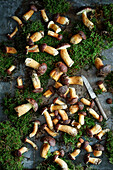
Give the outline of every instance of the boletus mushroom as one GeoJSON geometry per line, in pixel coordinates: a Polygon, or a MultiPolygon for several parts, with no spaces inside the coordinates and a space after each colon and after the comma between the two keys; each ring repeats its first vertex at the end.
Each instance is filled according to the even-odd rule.
{"type": "Polygon", "coordinates": [[[20,28],[21,26],[22,28],[23,24],[19,17],[15,16],[10,17],[17,22],[20,28]]]}
{"type": "Polygon", "coordinates": [[[61,30],[61,28],[52,21],[51,20],[48,24],[47,28],[50,29],[54,30],[56,32],[54,33],[59,33],[61,30]]]}
{"type": "Polygon", "coordinates": [[[22,78],[22,76],[19,76],[17,79],[17,88],[19,89],[23,89],[24,88],[22,78]]]}
{"type": "Polygon", "coordinates": [[[16,69],[16,66],[13,65],[9,67],[6,71],[9,76],[12,72],[13,71],[16,69]]]}
{"type": "Polygon", "coordinates": [[[81,98],[80,101],[85,105],[90,106],[90,108],[93,108],[95,104],[93,100],[89,101],[89,100],[85,98],[81,98]]]}
{"type": "Polygon", "coordinates": [[[30,138],[35,136],[38,130],[38,126],[40,125],[40,121],[38,120],[37,119],[34,123],[34,127],[33,130],[29,135],[30,138]]]}
{"type": "Polygon", "coordinates": [[[75,149],[72,153],[68,153],[70,154],[68,155],[71,160],[75,160],[78,155],[80,154],[81,150],[79,149],[75,149]]]}
{"type": "Polygon", "coordinates": [[[87,133],[90,137],[94,137],[92,136],[95,135],[102,131],[102,127],[100,125],[96,124],[96,125],[91,128],[92,129],[87,128],[87,133]]]}
{"type": "Polygon", "coordinates": [[[93,152],[93,150],[91,146],[88,141],[84,141],[83,145],[82,143],[82,148],[86,150],[88,152],[93,152]]]}
{"type": "Polygon", "coordinates": [[[61,170],[68,170],[68,166],[66,162],[63,160],[59,158],[58,159],[58,155],[54,155],[53,160],[55,162],[63,169],[61,170]]]}
{"type": "Polygon", "coordinates": [[[95,144],[93,147],[93,152],[94,156],[99,157],[102,155],[102,151],[104,151],[104,149],[103,145],[99,144],[95,144]]]}
{"type": "Polygon", "coordinates": [[[101,139],[106,133],[110,131],[110,129],[105,129],[101,131],[97,134],[95,136],[98,140],[102,140],[101,139]]]}
{"type": "Polygon", "coordinates": [[[57,155],[61,157],[64,157],[65,153],[66,152],[62,149],[58,150],[57,150],[53,152],[53,155],[57,155]]]}
{"type": "Polygon", "coordinates": [[[86,154],[84,158],[84,162],[87,164],[90,163],[96,165],[100,164],[102,161],[102,160],[98,158],[90,157],[90,153],[89,153],[87,154],[86,154]]]}
{"type": "Polygon", "coordinates": [[[10,34],[7,34],[8,39],[10,39],[10,40],[15,36],[18,31],[18,27],[15,27],[14,31],[10,34]]]}
{"type": "Polygon", "coordinates": [[[71,87],[69,87],[69,92],[70,96],[67,100],[68,103],[70,104],[74,104],[78,102],[78,94],[77,96],[75,88],[71,87]]]}
{"type": "Polygon", "coordinates": [[[69,25],[69,19],[66,17],[62,16],[61,17],[59,13],[58,13],[54,15],[54,21],[60,24],[65,25],[69,25]]]}
{"type": "Polygon", "coordinates": [[[4,46],[3,51],[8,54],[16,54],[17,52],[17,51],[14,47],[10,47],[4,46]]]}
{"type": "Polygon", "coordinates": [[[42,127],[42,129],[46,131],[47,133],[53,137],[55,137],[59,134],[53,131],[47,127],[47,124],[44,124],[42,127]]]}
{"type": "Polygon", "coordinates": [[[86,36],[83,31],[79,31],[78,34],[72,36],[70,40],[70,43],[75,44],[76,44],[80,43],[83,39],[86,40],[86,36]]]}
{"type": "Polygon", "coordinates": [[[49,30],[47,34],[48,35],[55,38],[60,41],[61,39],[62,41],[63,35],[61,34],[59,34],[49,30]]]}
{"type": "Polygon", "coordinates": [[[28,47],[30,46],[26,46],[25,50],[26,54],[34,52],[38,53],[39,52],[39,48],[38,45],[34,45],[32,46],[28,47]]]}
{"type": "Polygon", "coordinates": [[[25,138],[24,142],[26,142],[30,144],[35,150],[38,150],[38,148],[36,144],[27,138],[25,138]]]}
{"type": "Polygon", "coordinates": [[[16,156],[21,157],[23,153],[27,152],[28,150],[28,148],[27,147],[23,147],[21,148],[15,152],[16,156]]]}
{"type": "Polygon", "coordinates": [[[41,43],[40,50],[41,52],[45,52],[49,54],[54,56],[58,55],[59,52],[57,51],[58,50],[53,47],[49,46],[45,43],[43,43],[42,45],[41,43]]]}
{"type": "Polygon", "coordinates": [[[41,10],[41,15],[44,21],[44,22],[48,22],[49,20],[49,19],[45,11],[45,9],[41,9],[40,12],[41,10]]]}
{"type": "Polygon", "coordinates": [[[30,10],[24,14],[22,18],[26,21],[28,21],[34,13],[35,12],[37,12],[37,9],[35,5],[31,5],[30,8],[30,10]]]}
{"type": "Polygon", "coordinates": [[[103,92],[107,92],[107,90],[103,83],[104,82],[100,80],[96,82],[96,83],[102,91],[103,92]]]}
{"type": "Polygon", "coordinates": [[[35,32],[34,34],[29,37],[28,42],[29,45],[34,45],[34,42],[36,42],[40,40],[40,39],[44,37],[44,31],[38,31],[40,32],[35,32]]]}

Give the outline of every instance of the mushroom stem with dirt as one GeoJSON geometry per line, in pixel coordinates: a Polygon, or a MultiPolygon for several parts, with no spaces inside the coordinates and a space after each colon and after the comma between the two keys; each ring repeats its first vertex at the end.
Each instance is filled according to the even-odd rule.
{"type": "Polygon", "coordinates": [[[88,127],[87,132],[87,134],[91,137],[92,137],[102,131],[102,127],[99,125],[97,124],[90,129],[88,127]]]}
{"type": "Polygon", "coordinates": [[[54,15],[54,21],[60,24],[65,25],[69,25],[69,19],[66,17],[62,16],[61,17],[59,13],[58,13],[54,15]]]}
{"type": "Polygon", "coordinates": [[[26,21],[28,21],[34,13],[35,12],[37,12],[37,9],[35,5],[31,5],[30,8],[30,10],[24,14],[22,18],[26,21]]]}
{"type": "Polygon", "coordinates": [[[96,119],[100,122],[102,122],[103,118],[103,116],[98,114],[94,109],[87,107],[86,110],[96,119]]]}
{"type": "Polygon", "coordinates": [[[99,165],[102,161],[102,160],[98,158],[90,157],[90,153],[89,153],[85,155],[84,160],[84,161],[86,164],[90,163],[95,165],[99,165]]]}
{"type": "Polygon", "coordinates": [[[39,52],[39,48],[38,45],[34,45],[30,47],[28,46],[26,46],[25,51],[26,49],[26,54],[34,52],[38,53],[39,52]]]}
{"type": "Polygon", "coordinates": [[[8,39],[10,39],[10,40],[15,36],[18,31],[18,27],[15,27],[14,31],[10,34],[7,34],[8,39]]]}
{"type": "Polygon", "coordinates": [[[98,140],[102,140],[101,139],[106,133],[110,131],[110,129],[105,129],[101,131],[97,134],[95,136],[98,140]]]}
{"type": "Polygon", "coordinates": [[[102,91],[103,92],[107,92],[107,90],[103,83],[104,82],[100,80],[96,82],[96,83],[102,91]]]}
{"type": "Polygon", "coordinates": [[[32,144],[32,147],[36,150],[38,150],[38,148],[36,144],[27,138],[25,138],[24,142],[26,142],[30,144],[31,146],[32,144]]]}
{"type": "Polygon", "coordinates": [[[75,44],[76,44],[80,43],[83,39],[86,40],[86,36],[83,31],[79,31],[78,34],[72,36],[70,40],[70,43],[75,44]]]}
{"type": "Polygon", "coordinates": [[[53,160],[55,162],[63,169],[61,170],[68,170],[68,166],[66,162],[63,160],[59,158],[58,159],[58,155],[54,155],[53,160]]]}
{"type": "Polygon", "coordinates": [[[10,75],[16,68],[17,67],[13,65],[11,66],[7,69],[7,74],[10,75]]]}
{"type": "Polygon", "coordinates": [[[83,104],[91,107],[92,108],[93,108],[95,104],[93,100],[89,101],[89,100],[85,98],[81,98],[80,100],[83,104]]]}
{"type": "Polygon", "coordinates": [[[45,11],[45,9],[41,9],[40,12],[41,10],[41,15],[44,21],[44,22],[48,22],[49,20],[49,19],[45,11]]]}
{"type": "Polygon", "coordinates": [[[55,137],[59,135],[59,134],[53,131],[47,127],[47,124],[44,124],[42,128],[43,129],[50,135],[53,137],[55,137]]]}
{"type": "Polygon", "coordinates": [[[20,148],[20,149],[16,151],[16,156],[21,157],[23,153],[28,152],[28,148],[27,147],[24,147],[20,148]]]}
{"type": "Polygon", "coordinates": [[[62,34],[59,34],[49,30],[47,34],[48,35],[55,38],[60,41],[60,39],[61,41],[63,37],[62,34]]]}
{"type": "Polygon", "coordinates": [[[47,28],[50,29],[54,30],[56,32],[54,33],[59,33],[61,30],[61,28],[52,21],[51,20],[48,24],[47,28]]]}
{"type": "Polygon", "coordinates": [[[27,40],[29,45],[34,45],[34,42],[36,42],[40,40],[40,39],[44,37],[44,31],[38,31],[40,32],[35,32],[34,34],[30,36],[28,40],[27,40]]]}
{"type": "Polygon", "coordinates": [[[30,138],[35,136],[38,130],[38,126],[40,125],[40,121],[38,120],[37,119],[34,123],[33,131],[29,134],[29,136],[30,138]]]}
{"type": "Polygon", "coordinates": [[[54,56],[58,55],[59,52],[57,51],[58,50],[53,47],[49,46],[45,43],[43,43],[42,45],[41,43],[40,50],[41,52],[45,52],[49,54],[54,56]]]}
{"type": "Polygon", "coordinates": [[[95,144],[93,147],[93,152],[94,156],[99,157],[102,155],[102,151],[104,151],[104,149],[103,145],[99,144],[95,144]]]}
{"type": "Polygon", "coordinates": [[[22,76],[19,76],[17,79],[17,88],[19,89],[23,89],[24,86],[23,85],[22,76]]]}
{"type": "Polygon", "coordinates": [[[78,102],[78,94],[77,96],[75,88],[71,87],[69,87],[69,91],[70,97],[68,99],[68,103],[70,104],[74,104],[78,102]]]}
{"type": "Polygon", "coordinates": [[[22,21],[18,18],[20,17],[15,16],[10,17],[17,22],[20,27],[24,26],[23,25],[22,21]]]}
{"type": "Polygon", "coordinates": [[[68,155],[71,160],[75,160],[78,155],[80,154],[81,150],[79,149],[75,149],[72,153],[68,153],[70,154],[68,155]]]}

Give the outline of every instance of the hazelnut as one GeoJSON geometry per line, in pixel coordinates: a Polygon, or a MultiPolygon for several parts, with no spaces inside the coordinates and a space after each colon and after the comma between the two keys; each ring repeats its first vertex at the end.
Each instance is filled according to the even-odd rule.
{"type": "Polygon", "coordinates": [[[107,104],[112,104],[112,99],[111,98],[107,98],[106,101],[107,104]]]}

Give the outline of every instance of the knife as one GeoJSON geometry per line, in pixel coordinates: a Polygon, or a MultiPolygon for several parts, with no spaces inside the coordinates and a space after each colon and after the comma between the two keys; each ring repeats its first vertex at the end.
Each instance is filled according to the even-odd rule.
{"type": "Polygon", "coordinates": [[[81,75],[83,76],[81,76],[86,87],[89,93],[91,98],[94,99],[101,113],[106,120],[108,119],[99,101],[99,100],[93,90],[91,86],[85,76],[81,75]]]}

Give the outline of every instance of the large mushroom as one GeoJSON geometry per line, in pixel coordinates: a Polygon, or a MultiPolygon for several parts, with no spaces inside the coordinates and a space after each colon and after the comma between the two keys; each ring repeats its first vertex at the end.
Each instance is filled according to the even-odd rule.
{"type": "Polygon", "coordinates": [[[95,144],[93,147],[93,152],[94,156],[99,157],[102,155],[102,151],[104,151],[104,149],[103,145],[99,144],[95,144]]]}
{"type": "Polygon", "coordinates": [[[82,148],[86,150],[88,152],[93,152],[93,150],[91,146],[90,146],[88,141],[86,141],[82,144],[82,148]]]}
{"type": "Polygon", "coordinates": [[[23,19],[26,21],[29,20],[34,13],[35,12],[37,12],[37,9],[35,5],[31,5],[30,8],[30,10],[23,15],[23,19]]]}
{"type": "Polygon", "coordinates": [[[71,160],[75,160],[78,155],[80,154],[81,150],[79,149],[75,149],[72,153],[68,153],[70,154],[68,155],[71,160]]]}
{"type": "Polygon", "coordinates": [[[57,51],[58,50],[53,47],[49,46],[45,43],[43,43],[42,45],[41,43],[40,50],[41,52],[45,52],[49,54],[54,56],[58,55],[59,52],[57,51]]]}
{"type": "Polygon", "coordinates": [[[97,134],[95,136],[98,140],[102,140],[101,139],[106,133],[110,131],[110,129],[105,129],[101,131],[97,134]]]}

